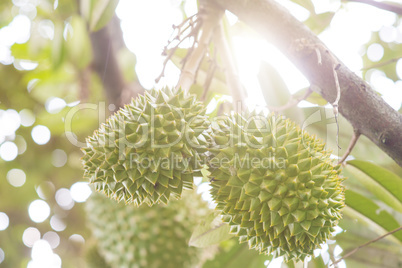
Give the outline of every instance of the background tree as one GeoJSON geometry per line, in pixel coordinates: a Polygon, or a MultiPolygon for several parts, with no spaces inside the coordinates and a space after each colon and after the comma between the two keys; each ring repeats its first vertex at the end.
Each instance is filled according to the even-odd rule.
{"type": "MultiPolygon", "coordinates": [[[[303,23],[293,17],[286,8],[271,0],[249,1],[230,1],[220,0],[213,4],[200,0],[201,6],[207,4],[199,15],[190,18],[186,12],[185,2],[176,3],[181,11],[184,23],[174,28],[172,42],[166,41],[165,54],[167,65],[172,63],[184,70],[178,83],[210,105],[209,116],[213,117],[232,109],[227,96],[243,101],[248,92],[240,82],[233,54],[232,37],[240,32],[245,36],[260,35],[274,45],[300,69],[310,82],[310,86],[292,95],[272,62],[263,62],[260,67],[259,84],[269,109],[282,113],[324,140],[337,157],[350,155],[344,167],[344,175],[348,177],[344,217],[334,241],[330,241],[309,263],[309,267],[326,267],[347,253],[361,245],[399,228],[402,224],[402,168],[402,115],[395,109],[390,107],[367,82],[374,71],[380,71],[388,79],[384,86],[401,84],[401,42],[401,5],[396,3],[365,1],[331,1],[339,6],[336,12],[316,13],[317,1],[290,1],[310,13],[303,23]],[[349,8],[349,2],[361,2],[395,17],[391,31],[396,31],[396,37],[387,39],[382,29],[373,32],[363,51],[379,44],[385,53],[380,62],[374,63],[367,53],[362,53],[363,68],[356,76],[316,36],[329,27],[335,14],[349,8]],[[223,13],[227,9],[240,19],[232,26],[223,13]],[[309,107],[298,105],[301,100],[309,102],[309,107]],[[340,83],[337,89],[335,76],[340,83]]],[[[114,15],[118,1],[1,1],[0,6],[0,149],[0,265],[6,267],[60,267],[83,267],[88,264],[84,256],[94,241],[82,206],[91,191],[82,179],[81,153],[72,140],[82,142],[106,117],[139,93],[144,91],[135,72],[136,58],[126,47],[118,18],[114,15]],[[71,129],[66,129],[67,120],[71,121],[71,129]]],[[[190,244],[208,251],[213,247],[216,252],[203,259],[203,267],[263,267],[271,257],[260,255],[237,243],[237,239],[226,240],[228,235],[210,217],[195,228],[190,244]]],[[[364,247],[338,264],[350,267],[402,267],[402,232],[398,231],[364,247]]],[[[201,182],[199,189],[205,189],[207,182],[201,182]]],[[[168,80],[162,77],[159,87],[168,80]]]]}

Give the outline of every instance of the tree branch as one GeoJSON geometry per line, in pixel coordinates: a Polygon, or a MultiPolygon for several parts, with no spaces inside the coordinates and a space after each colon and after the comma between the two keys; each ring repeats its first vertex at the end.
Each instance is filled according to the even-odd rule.
{"type": "Polygon", "coordinates": [[[346,0],[346,2],[357,2],[373,6],[377,8],[392,12],[397,14],[402,15],[402,5],[396,3],[392,3],[380,2],[372,0],[346,0]]]}
{"type": "Polygon", "coordinates": [[[191,53],[188,58],[184,65],[176,88],[181,87],[184,91],[188,91],[193,83],[194,83],[197,71],[208,49],[209,44],[212,38],[214,32],[219,25],[219,22],[223,15],[223,10],[217,8],[213,3],[200,7],[203,12],[201,13],[202,19],[201,33],[198,40],[198,44],[192,51],[188,52],[191,53]]]}
{"type": "MultiPolygon", "coordinates": [[[[319,92],[330,104],[336,100],[337,92],[333,75],[333,57],[328,49],[321,51],[321,66],[318,61],[315,48],[325,47],[321,40],[302,23],[292,16],[288,10],[273,0],[256,0],[252,1],[238,0],[217,0],[213,1],[233,13],[256,30],[265,38],[280,49],[299,69],[307,78],[312,85],[319,88],[319,92]]],[[[351,123],[353,127],[368,138],[402,166],[402,116],[385,102],[367,83],[352,72],[338,60],[340,64],[337,73],[341,90],[341,97],[339,101],[339,112],[351,123]]]]}
{"type": "Polygon", "coordinates": [[[217,48],[222,60],[223,68],[225,73],[226,79],[226,83],[231,93],[233,99],[233,103],[234,107],[240,110],[245,109],[245,105],[243,105],[246,98],[246,93],[244,87],[240,81],[238,73],[235,65],[232,59],[231,51],[226,39],[222,24],[221,22],[218,28],[215,33],[215,41],[217,48]]]}
{"type": "Polygon", "coordinates": [[[121,48],[124,44],[118,34],[121,33],[120,24],[113,20],[104,28],[96,32],[92,32],[90,36],[94,57],[92,64],[92,67],[101,79],[107,98],[110,103],[115,105],[115,111],[130,101],[130,99],[138,94],[143,92],[143,89],[138,82],[134,82],[132,85],[128,85],[123,76],[122,71],[118,63],[116,55],[117,48],[121,48]]]}
{"type": "Polygon", "coordinates": [[[397,232],[401,230],[402,230],[402,226],[399,227],[387,233],[372,240],[354,249],[350,252],[345,255],[341,258],[332,263],[335,265],[344,259],[350,256],[355,253],[360,249],[369,245],[372,243],[373,243],[386,237],[387,236],[397,232]]]}

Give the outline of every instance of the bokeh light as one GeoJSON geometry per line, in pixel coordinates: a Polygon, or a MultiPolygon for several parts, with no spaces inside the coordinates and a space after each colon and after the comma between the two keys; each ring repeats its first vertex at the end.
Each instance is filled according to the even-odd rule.
{"type": "Polygon", "coordinates": [[[36,228],[32,227],[28,227],[24,232],[22,238],[23,243],[28,247],[32,247],[33,246],[35,242],[39,240],[41,236],[40,231],[36,228]]]}
{"type": "Polygon", "coordinates": [[[6,213],[2,212],[0,212],[0,231],[6,230],[9,225],[9,218],[6,213]]]}
{"type": "Polygon", "coordinates": [[[66,225],[64,221],[59,217],[57,215],[53,215],[50,220],[50,225],[53,230],[57,232],[60,232],[65,230],[66,229],[66,225]]]}
{"type": "Polygon", "coordinates": [[[45,126],[41,125],[36,125],[32,130],[31,134],[34,141],[36,143],[40,145],[44,145],[45,144],[50,140],[51,134],[49,129],[45,126]]]}
{"type": "Polygon", "coordinates": [[[18,112],[12,109],[5,110],[7,111],[0,110],[0,124],[1,126],[0,131],[0,135],[6,136],[14,134],[16,130],[20,127],[21,121],[21,120],[20,116],[18,112]]]}
{"type": "Polygon", "coordinates": [[[82,203],[80,202],[85,202],[88,198],[91,195],[92,191],[87,182],[77,182],[73,184],[70,189],[71,196],[74,201],[77,202],[82,203]]]}
{"type": "Polygon", "coordinates": [[[27,144],[24,138],[20,135],[16,135],[15,140],[14,138],[14,142],[17,146],[18,148],[18,155],[19,155],[23,154],[26,150],[27,148],[27,144]]]}
{"type": "Polygon", "coordinates": [[[62,99],[57,97],[51,97],[46,101],[45,105],[46,111],[52,114],[55,114],[61,111],[67,105],[65,101],[65,100],[62,99]]]}
{"type": "Polygon", "coordinates": [[[61,259],[58,255],[53,253],[52,249],[48,242],[45,240],[39,240],[34,243],[31,254],[32,260],[28,263],[27,268],[56,268],[61,267],[62,263],[61,259]]]}
{"type": "Polygon", "coordinates": [[[384,49],[381,44],[375,43],[369,46],[367,50],[367,57],[373,62],[377,62],[381,60],[384,54],[384,49]]]}
{"type": "Polygon", "coordinates": [[[52,164],[56,167],[62,167],[66,164],[68,159],[67,160],[67,155],[65,151],[60,149],[55,149],[52,153],[52,164]]]}
{"type": "Polygon", "coordinates": [[[85,239],[83,238],[84,237],[78,234],[74,234],[70,236],[69,239],[71,241],[75,243],[82,244],[86,243],[85,242],[85,239]]]}
{"type": "Polygon", "coordinates": [[[71,209],[74,205],[74,202],[72,198],[69,190],[65,188],[62,188],[56,191],[55,197],[57,204],[64,209],[67,210],[71,209]]]}
{"type": "Polygon", "coordinates": [[[5,141],[0,147],[0,157],[5,161],[11,161],[15,159],[17,157],[18,153],[18,148],[16,144],[10,141],[5,141]]]}
{"type": "Polygon", "coordinates": [[[6,176],[8,181],[11,185],[15,187],[19,187],[23,186],[26,181],[26,175],[24,171],[20,169],[12,169],[8,171],[7,176],[6,176]]]}
{"type": "Polygon", "coordinates": [[[399,59],[397,62],[396,67],[396,71],[399,78],[400,79],[402,80],[402,59],[399,59]]]}
{"type": "Polygon", "coordinates": [[[0,264],[4,261],[5,257],[5,255],[4,251],[0,248],[0,264]]]}
{"type": "Polygon", "coordinates": [[[55,189],[55,187],[53,183],[49,181],[43,181],[36,189],[36,191],[39,197],[45,200],[53,197],[55,189]]]}
{"type": "Polygon", "coordinates": [[[56,232],[50,231],[43,235],[43,239],[47,241],[51,247],[53,249],[57,248],[60,243],[60,239],[59,235],[56,232]]]}
{"type": "Polygon", "coordinates": [[[44,221],[49,217],[50,213],[50,208],[48,204],[44,201],[39,199],[34,201],[29,205],[28,212],[30,217],[32,221],[39,223],[44,221]]]}
{"type": "Polygon", "coordinates": [[[27,127],[33,125],[33,124],[35,121],[35,117],[32,111],[28,109],[24,109],[19,112],[19,113],[21,120],[21,125],[27,127]]]}

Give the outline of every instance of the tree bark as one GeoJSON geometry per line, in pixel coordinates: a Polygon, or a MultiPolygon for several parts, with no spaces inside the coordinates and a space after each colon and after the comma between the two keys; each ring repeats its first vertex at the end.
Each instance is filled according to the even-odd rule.
{"type": "Polygon", "coordinates": [[[115,17],[107,26],[96,32],[92,32],[90,36],[94,57],[92,64],[93,70],[97,73],[101,80],[106,94],[107,99],[110,103],[115,105],[115,111],[130,101],[131,98],[144,91],[138,81],[128,84],[123,77],[123,73],[118,63],[116,52],[124,46],[119,20],[115,17]]]}
{"type": "Polygon", "coordinates": [[[223,8],[229,10],[260,33],[265,38],[279,49],[294,63],[313,85],[318,87],[321,95],[330,103],[335,101],[337,94],[333,72],[334,61],[340,64],[337,70],[341,91],[341,97],[339,103],[339,112],[351,123],[354,128],[367,137],[402,167],[402,116],[385,102],[367,83],[352,72],[329,51],[320,39],[303,24],[291,15],[288,10],[273,0],[214,0],[223,8]],[[317,48],[321,53],[321,65],[316,52],[317,48]]]}

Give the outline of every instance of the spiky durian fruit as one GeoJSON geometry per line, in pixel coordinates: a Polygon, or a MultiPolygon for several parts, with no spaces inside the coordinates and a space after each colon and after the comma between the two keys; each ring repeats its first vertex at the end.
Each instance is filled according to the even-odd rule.
{"type": "Polygon", "coordinates": [[[84,177],[88,178],[95,186],[96,190],[104,193],[111,198],[139,205],[145,202],[149,205],[156,203],[167,203],[171,196],[180,198],[183,188],[191,189],[193,185],[193,177],[198,175],[203,164],[201,155],[206,151],[208,136],[205,130],[209,127],[202,103],[195,100],[195,96],[185,94],[181,89],[171,91],[170,89],[166,88],[162,90],[153,90],[140,96],[114,114],[96,131],[92,137],[87,138],[87,147],[83,149],[84,177]]]}
{"type": "Polygon", "coordinates": [[[100,253],[111,267],[120,268],[164,267],[168,268],[187,267],[193,267],[202,258],[202,249],[188,246],[188,242],[194,228],[202,218],[208,214],[208,205],[193,191],[186,191],[181,200],[173,200],[167,205],[161,204],[151,207],[144,205],[137,207],[131,204],[125,205],[109,199],[95,192],[86,202],[86,206],[90,227],[94,236],[97,240],[100,253]]]}
{"type": "Polygon", "coordinates": [[[274,115],[266,117],[253,113],[246,115],[235,114],[213,123],[213,138],[215,142],[214,155],[210,162],[212,171],[211,194],[223,216],[224,221],[231,225],[231,232],[239,237],[240,242],[248,242],[249,246],[258,250],[262,253],[284,256],[285,260],[302,260],[328,239],[341,217],[340,211],[344,206],[344,189],[341,183],[343,179],[339,175],[341,167],[332,163],[329,152],[324,150],[324,144],[298,127],[290,121],[274,115]]]}

